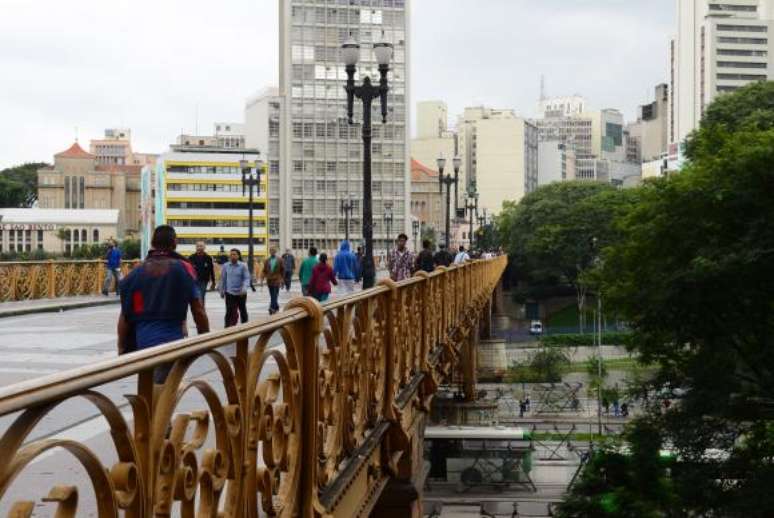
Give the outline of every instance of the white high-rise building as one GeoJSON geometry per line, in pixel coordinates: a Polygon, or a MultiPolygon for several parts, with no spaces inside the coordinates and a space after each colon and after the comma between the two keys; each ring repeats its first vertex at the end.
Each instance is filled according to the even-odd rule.
{"type": "Polygon", "coordinates": [[[705,109],[717,95],[735,90],[753,81],[770,80],[774,74],[774,68],[770,57],[774,49],[771,35],[774,30],[774,0],[677,0],[677,32],[670,45],[671,79],[670,97],[670,143],[682,142],[689,133],[698,127],[705,109]]]}
{"type": "Polygon", "coordinates": [[[351,37],[362,46],[356,79],[358,83],[367,75],[378,81],[379,72],[372,48],[374,42],[387,41],[395,46],[391,65],[388,122],[382,125],[379,100],[374,100],[372,177],[374,238],[374,250],[382,249],[395,237],[387,235],[384,214],[389,207],[393,215],[391,233],[410,232],[410,173],[408,120],[409,92],[409,0],[360,0],[356,2],[293,0],[280,0],[280,82],[279,95],[281,99],[279,229],[281,247],[302,251],[313,245],[322,250],[335,250],[345,234],[345,215],[341,213],[340,201],[351,198],[355,204],[349,235],[356,241],[362,240],[362,204],[363,144],[361,138],[362,102],[355,100],[354,126],[347,122],[345,89],[346,77],[340,46],[351,37]]]}

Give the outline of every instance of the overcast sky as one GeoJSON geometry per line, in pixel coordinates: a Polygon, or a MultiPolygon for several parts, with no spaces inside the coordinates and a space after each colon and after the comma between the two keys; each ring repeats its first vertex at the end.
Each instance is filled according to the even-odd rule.
{"type": "MultiPolygon", "coordinates": [[[[181,131],[202,133],[211,133],[214,121],[241,121],[245,98],[265,86],[277,84],[277,0],[0,0],[0,168],[26,161],[51,161],[53,154],[68,147],[77,134],[84,147],[107,127],[131,127],[135,151],[163,152],[181,131]]],[[[585,96],[593,108],[620,108],[630,120],[637,106],[652,98],[654,85],[667,80],[667,42],[674,23],[674,0],[414,0],[412,18],[412,100],[445,99],[452,115],[472,104],[511,108],[526,116],[533,116],[540,91],[540,75],[544,75],[548,95],[579,94],[585,96]]]]}

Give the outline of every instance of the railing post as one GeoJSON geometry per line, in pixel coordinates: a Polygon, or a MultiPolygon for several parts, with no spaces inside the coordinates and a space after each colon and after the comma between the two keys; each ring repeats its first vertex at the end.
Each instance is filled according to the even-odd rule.
{"type": "MultiPolygon", "coordinates": [[[[300,355],[301,413],[301,451],[296,453],[300,455],[302,468],[298,493],[296,500],[301,518],[312,518],[316,515],[318,500],[318,486],[317,482],[319,461],[317,440],[318,436],[319,364],[318,337],[322,331],[324,314],[321,305],[314,299],[307,297],[292,300],[285,308],[301,308],[307,311],[309,317],[299,324],[297,337],[301,346],[300,355]]],[[[254,488],[246,488],[247,491],[254,491],[254,488]]]]}
{"type": "Polygon", "coordinates": [[[390,290],[385,296],[385,329],[384,342],[385,340],[384,361],[385,377],[384,394],[382,404],[382,414],[384,418],[393,421],[396,419],[394,408],[396,385],[395,359],[398,353],[396,346],[396,325],[395,316],[396,314],[397,284],[390,279],[383,279],[378,284],[386,287],[390,290]]]}
{"type": "Polygon", "coordinates": [[[55,265],[53,260],[49,260],[47,266],[47,283],[46,281],[47,288],[48,298],[56,298],[55,265]]]}

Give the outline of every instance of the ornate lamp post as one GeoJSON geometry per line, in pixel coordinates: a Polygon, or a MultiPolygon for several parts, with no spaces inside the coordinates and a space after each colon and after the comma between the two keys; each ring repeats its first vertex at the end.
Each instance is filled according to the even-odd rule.
{"type": "Polygon", "coordinates": [[[412,227],[415,249],[415,250],[419,250],[419,245],[420,245],[419,241],[420,231],[420,221],[416,219],[412,221],[412,227]]]}
{"type": "Polygon", "coordinates": [[[482,242],[480,242],[484,235],[485,230],[488,224],[487,210],[484,208],[481,215],[478,216],[479,232],[479,247],[482,242]]]}
{"type": "Polygon", "coordinates": [[[467,203],[464,208],[468,211],[469,217],[469,248],[472,248],[474,243],[473,236],[474,215],[477,216],[478,212],[478,193],[476,192],[475,183],[472,183],[468,193],[467,203]]]}
{"type": "Polygon", "coordinates": [[[387,96],[389,91],[388,78],[389,66],[393,53],[393,46],[385,42],[374,44],[373,48],[378,63],[380,78],[378,85],[373,85],[370,78],[366,75],[361,86],[356,86],[354,77],[356,72],[356,66],[360,57],[360,46],[351,37],[342,47],[342,55],[348,77],[345,89],[347,93],[347,111],[349,124],[353,125],[354,98],[361,99],[363,106],[362,137],[364,146],[363,163],[363,236],[365,244],[365,253],[363,261],[363,289],[374,287],[376,275],[373,254],[373,220],[371,170],[372,135],[371,116],[373,99],[380,99],[381,106],[382,123],[386,123],[387,117],[387,96]]]}
{"type": "Polygon", "coordinates": [[[346,225],[345,234],[345,239],[349,242],[350,220],[352,216],[354,209],[354,200],[350,199],[346,200],[341,200],[341,205],[340,207],[341,213],[345,215],[345,221],[346,225]]]}
{"type": "Polygon", "coordinates": [[[387,232],[387,238],[386,253],[389,253],[389,244],[392,239],[392,230],[393,216],[392,205],[388,203],[385,204],[384,221],[386,226],[387,232]]]}
{"type": "Polygon", "coordinates": [[[260,194],[260,189],[262,168],[262,164],[256,160],[254,169],[248,160],[240,160],[240,167],[242,175],[243,197],[246,189],[249,193],[249,203],[248,208],[249,212],[248,259],[248,267],[252,281],[254,277],[254,246],[253,242],[254,198],[254,189],[256,194],[260,194]]]}
{"type": "Polygon", "coordinates": [[[459,178],[459,172],[461,164],[461,160],[458,156],[453,159],[454,175],[444,175],[444,171],[446,164],[446,159],[442,156],[437,159],[437,164],[439,172],[439,191],[442,195],[444,184],[446,187],[446,203],[445,226],[445,243],[447,251],[450,249],[450,222],[451,200],[451,186],[455,185],[455,193],[459,178]]]}

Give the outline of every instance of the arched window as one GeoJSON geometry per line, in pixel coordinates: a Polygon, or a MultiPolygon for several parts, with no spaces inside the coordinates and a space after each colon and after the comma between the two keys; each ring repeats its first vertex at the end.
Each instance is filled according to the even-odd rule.
{"type": "Polygon", "coordinates": [[[99,230],[97,229],[93,229],[93,243],[99,243],[99,230]]]}
{"type": "Polygon", "coordinates": [[[71,253],[73,244],[72,240],[73,238],[71,229],[66,229],[64,234],[65,236],[65,251],[66,255],[71,253]]]}
{"type": "Polygon", "coordinates": [[[81,232],[81,244],[82,246],[86,244],[88,240],[88,236],[87,231],[86,229],[82,229],[81,232]]]}

